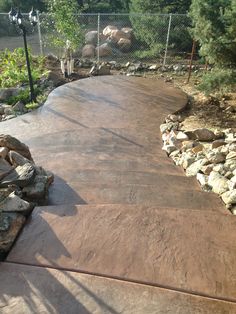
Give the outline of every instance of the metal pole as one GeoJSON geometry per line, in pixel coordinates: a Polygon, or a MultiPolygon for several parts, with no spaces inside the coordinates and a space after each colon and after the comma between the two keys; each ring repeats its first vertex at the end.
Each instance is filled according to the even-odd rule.
{"type": "Polygon", "coordinates": [[[98,13],[97,26],[97,62],[99,65],[100,61],[100,50],[99,52],[100,46],[100,13],[98,13]]]}
{"type": "Polygon", "coordinates": [[[27,44],[26,35],[26,31],[25,27],[21,27],[23,33],[24,45],[26,58],[26,62],[27,66],[28,74],[30,89],[30,98],[31,102],[35,102],[36,100],[35,94],[34,92],[33,81],[31,73],[29,57],[27,44]]]}
{"type": "Polygon", "coordinates": [[[168,29],[166,41],[165,54],[164,56],[163,67],[165,67],[166,63],[167,54],[169,42],[170,33],[172,18],[172,14],[170,14],[169,19],[168,29]]]}
{"type": "Polygon", "coordinates": [[[39,12],[38,10],[36,11],[37,15],[37,22],[38,34],[39,38],[40,52],[41,55],[44,55],[43,47],[42,38],[41,29],[41,25],[39,12]]]}
{"type": "Polygon", "coordinates": [[[192,69],[193,58],[195,51],[196,46],[196,42],[197,41],[193,40],[192,49],[190,61],[189,67],[189,71],[188,75],[187,84],[189,83],[191,77],[192,69]]]}

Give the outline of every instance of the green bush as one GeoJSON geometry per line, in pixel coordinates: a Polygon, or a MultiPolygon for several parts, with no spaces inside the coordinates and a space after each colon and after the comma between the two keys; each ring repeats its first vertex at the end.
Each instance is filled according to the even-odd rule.
{"type": "Polygon", "coordinates": [[[218,92],[222,94],[232,91],[235,87],[236,81],[236,70],[232,69],[223,69],[215,68],[209,72],[204,75],[203,74],[202,80],[198,87],[198,88],[206,94],[209,94],[213,92],[218,92]]]}
{"type": "MultiPolygon", "coordinates": [[[[28,83],[28,75],[25,57],[24,48],[17,48],[12,52],[7,49],[0,53],[0,87],[3,88],[14,87],[18,87],[28,83]]],[[[36,82],[42,75],[47,75],[47,71],[44,68],[44,63],[42,57],[33,57],[29,50],[29,56],[31,64],[31,69],[33,81],[36,82]]]]}

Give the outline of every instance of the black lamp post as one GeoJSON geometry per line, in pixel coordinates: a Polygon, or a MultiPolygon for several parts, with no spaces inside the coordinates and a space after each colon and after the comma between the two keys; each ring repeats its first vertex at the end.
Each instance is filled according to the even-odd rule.
{"type": "MultiPolygon", "coordinates": [[[[25,25],[23,25],[23,16],[20,11],[20,8],[17,12],[13,7],[9,13],[9,19],[11,23],[19,27],[22,32],[24,42],[24,46],[27,66],[28,74],[30,89],[30,98],[31,102],[36,101],[36,98],[34,90],[33,81],[30,67],[30,63],[28,50],[27,43],[27,39],[26,37],[27,33],[25,25]]],[[[33,7],[29,14],[29,20],[31,24],[31,25],[35,26],[37,23],[37,14],[33,7]]]]}

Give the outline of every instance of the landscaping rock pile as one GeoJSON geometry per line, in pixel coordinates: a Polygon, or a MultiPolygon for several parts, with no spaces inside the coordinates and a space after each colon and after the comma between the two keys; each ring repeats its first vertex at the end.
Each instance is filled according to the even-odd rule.
{"type": "Polygon", "coordinates": [[[182,166],[187,176],[196,176],[196,177],[204,191],[212,191],[218,194],[222,199],[228,209],[230,209],[233,214],[236,214],[236,131],[233,129],[225,129],[224,131],[210,130],[206,128],[197,129],[192,131],[186,131],[182,129],[182,116],[172,114],[167,117],[165,121],[160,127],[163,143],[163,150],[165,150],[169,157],[171,157],[176,165],[182,166]]]}
{"type": "Polygon", "coordinates": [[[47,172],[42,168],[35,165],[28,147],[15,138],[8,135],[0,135],[0,258],[2,258],[9,250],[22,227],[27,217],[32,211],[35,205],[41,205],[45,203],[47,199],[49,185],[53,182],[53,175],[47,172]]]}
{"type": "Polygon", "coordinates": [[[109,57],[109,56],[122,54],[124,52],[129,52],[133,43],[134,39],[133,32],[132,28],[126,27],[120,29],[113,25],[109,25],[104,28],[102,33],[99,36],[100,44],[97,48],[98,36],[98,32],[94,30],[87,32],[85,36],[85,45],[82,50],[82,58],[93,58],[99,53],[100,57],[109,57]]]}

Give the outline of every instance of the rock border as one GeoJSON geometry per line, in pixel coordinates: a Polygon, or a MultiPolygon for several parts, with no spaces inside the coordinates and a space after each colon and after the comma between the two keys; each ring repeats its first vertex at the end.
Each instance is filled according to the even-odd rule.
{"type": "Polygon", "coordinates": [[[160,126],[163,143],[163,149],[176,165],[180,166],[184,169],[186,176],[196,176],[197,179],[203,191],[209,192],[211,191],[219,195],[226,206],[226,208],[230,210],[232,214],[236,215],[236,132],[232,129],[226,129],[222,131],[216,130],[211,130],[207,128],[202,128],[189,131],[184,130],[182,122],[184,121],[180,114],[170,114],[160,126]]]}
{"type": "Polygon", "coordinates": [[[54,178],[52,173],[46,171],[41,167],[36,166],[31,155],[29,148],[24,144],[12,136],[2,134],[0,137],[0,261],[3,260],[10,250],[16,238],[23,227],[28,216],[29,216],[36,205],[43,205],[47,204],[48,193],[49,185],[53,182],[54,178]]]}

